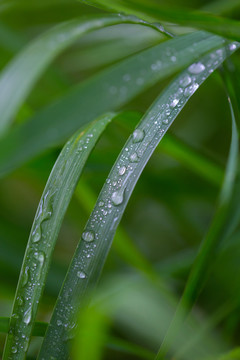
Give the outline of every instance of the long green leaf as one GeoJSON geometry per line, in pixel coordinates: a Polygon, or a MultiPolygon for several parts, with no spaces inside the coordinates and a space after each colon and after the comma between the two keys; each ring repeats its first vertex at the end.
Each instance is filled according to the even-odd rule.
{"type": "Polygon", "coordinates": [[[0,111],[1,115],[0,128],[0,135],[5,132],[10,125],[13,118],[19,108],[26,98],[35,83],[50,63],[55,58],[75,41],[80,37],[89,32],[98,29],[109,26],[123,23],[142,24],[149,26],[159,31],[159,27],[147,23],[135,17],[119,15],[93,15],[84,18],[76,19],[60,24],[44,33],[39,38],[35,39],[14,58],[1,73],[0,78],[0,111]]]}
{"type": "Polygon", "coordinates": [[[30,234],[21,271],[15,298],[8,335],[5,348],[3,359],[24,359],[28,348],[40,298],[42,294],[53,250],[61,225],[62,221],[83,168],[89,155],[97,141],[111,119],[113,118],[114,114],[107,114],[99,119],[82,132],[78,131],[65,145],[57,160],[48,180],[39,204],[30,234]]]}
{"type": "Polygon", "coordinates": [[[214,52],[206,55],[180,74],[157,99],[148,111],[123,148],[104,185],[94,209],[88,221],[81,239],[74,256],[53,313],[39,356],[41,360],[54,356],[59,360],[67,358],[68,354],[67,340],[74,328],[76,315],[81,307],[87,292],[95,285],[98,280],[117,228],[132,192],[145,166],[156,147],[176,117],[197,89],[205,80],[225,59],[230,54],[228,48],[220,48],[214,52]],[[53,341],[57,346],[52,347],[53,341]]]}
{"type": "Polygon", "coordinates": [[[0,176],[7,174],[46,149],[64,141],[81,126],[95,119],[103,113],[120,107],[161,79],[165,78],[198,59],[201,55],[222,45],[224,41],[221,37],[213,36],[203,32],[198,32],[170,40],[134,55],[105,70],[75,87],[64,96],[38,113],[26,123],[15,127],[12,131],[0,140],[0,176]]]}
{"type": "Polygon", "coordinates": [[[202,288],[206,275],[209,270],[214,254],[216,253],[217,247],[225,235],[226,222],[228,218],[229,208],[234,189],[234,183],[237,175],[238,155],[238,134],[234,114],[231,103],[229,98],[229,103],[232,119],[232,136],[230,150],[224,179],[215,215],[194,262],[188,279],[182,296],[173,319],[156,358],[156,360],[160,360],[165,359],[166,354],[178,331],[184,319],[193,306],[202,288]]]}
{"type": "Polygon", "coordinates": [[[149,0],[148,2],[139,0],[115,0],[114,2],[110,0],[95,0],[87,1],[83,0],[82,2],[100,7],[111,11],[124,12],[136,15],[148,21],[165,21],[180,24],[186,26],[191,26],[200,29],[215,33],[222,36],[230,38],[230,39],[240,41],[240,25],[238,21],[214,15],[201,11],[193,11],[172,6],[165,6],[154,1],[149,0]]]}

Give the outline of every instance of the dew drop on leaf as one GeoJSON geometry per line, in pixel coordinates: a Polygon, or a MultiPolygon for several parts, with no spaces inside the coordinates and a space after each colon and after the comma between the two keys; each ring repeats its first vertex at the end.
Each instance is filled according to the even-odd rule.
{"type": "Polygon", "coordinates": [[[205,66],[200,62],[196,62],[198,63],[192,63],[194,64],[190,65],[188,69],[190,73],[194,74],[198,74],[205,70],[205,66]]]}
{"type": "Polygon", "coordinates": [[[90,230],[91,231],[84,231],[82,235],[82,239],[87,242],[89,242],[93,241],[95,237],[94,232],[90,230]]]}
{"type": "Polygon", "coordinates": [[[125,171],[126,173],[126,168],[127,167],[123,166],[119,168],[119,172],[118,172],[120,176],[124,175],[125,171]]]}
{"type": "Polygon", "coordinates": [[[113,204],[117,206],[118,205],[120,205],[123,201],[123,195],[124,191],[120,190],[113,192],[112,196],[111,197],[113,204]]]}
{"type": "Polygon", "coordinates": [[[140,129],[135,129],[133,133],[133,142],[136,143],[141,142],[143,139],[145,135],[144,131],[140,129]]]}
{"type": "Polygon", "coordinates": [[[77,273],[77,277],[81,279],[85,279],[86,278],[86,274],[82,271],[78,271],[77,273]]]}
{"type": "Polygon", "coordinates": [[[31,321],[32,313],[32,309],[30,306],[29,309],[24,313],[23,322],[28,325],[31,321]]]}

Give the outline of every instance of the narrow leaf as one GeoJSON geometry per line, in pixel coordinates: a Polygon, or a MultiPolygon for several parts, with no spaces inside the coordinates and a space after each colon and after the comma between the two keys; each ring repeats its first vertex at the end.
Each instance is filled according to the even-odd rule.
{"type": "Polygon", "coordinates": [[[74,41],[88,32],[108,26],[124,23],[144,24],[158,30],[160,29],[155,26],[149,24],[139,19],[122,15],[93,15],[87,17],[68,21],[60,24],[44,33],[36,39],[35,39],[14,58],[1,73],[0,80],[0,111],[1,115],[0,130],[0,135],[5,132],[10,125],[19,108],[26,98],[31,89],[47,67],[57,56],[61,52],[74,43],[74,41]]]}
{"type": "Polygon", "coordinates": [[[232,120],[232,137],[228,160],[224,179],[216,211],[214,217],[194,262],[182,296],[172,321],[156,358],[156,360],[160,360],[164,359],[180,328],[187,314],[193,306],[202,288],[207,272],[209,272],[213,257],[217,250],[217,247],[224,237],[225,233],[226,222],[228,218],[229,208],[234,189],[234,184],[237,172],[238,156],[238,134],[234,114],[231,103],[229,98],[229,103],[232,120]]]}
{"type": "Polygon", "coordinates": [[[111,119],[113,118],[114,114],[107,114],[99,119],[82,132],[78,131],[65,145],[56,162],[48,180],[39,204],[30,234],[21,271],[15,297],[8,335],[5,348],[3,359],[24,359],[27,351],[39,303],[44,287],[51,258],[54,247],[62,222],[64,216],[83,168],[89,155],[97,141],[111,119]]]}
{"type": "Polygon", "coordinates": [[[111,171],[103,187],[93,211],[87,223],[80,242],[77,248],[59,297],[39,355],[39,359],[50,358],[55,355],[59,360],[68,358],[68,348],[67,341],[72,335],[73,330],[76,325],[76,315],[81,308],[87,292],[95,285],[98,280],[118,225],[137,181],[153,152],[173,121],[197,89],[205,80],[225,59],[230,54],[223,47],[210,54],[205,55],[201,60],[193,64],[179,75],[156,100],[128,140],[111,171]],[[52,347],[53,341],[57,346],[52,347]],[[61,321],[61,326],[56,325],[61,321]]]}
{"type": "Polygon", "coordinates": [[[75,131],[81,126],[92,121],[105,112],[118,108],[160,80],[174,73],[198,59],[203,54],[220,46],[225,42],[223,38],[202,32],[198,32],[178,37],[155,46],[130,57],[103,71],[88,80],[77,85],[64,96],[54,103],[48,106],[35,115],[26,123],[17,126],[8,134],[0,140],[0,176],[5,175],[48,148],[63,142],[75,131]],[[97,99],[93,104],[93,99],[97,99]]]}
{"type": "Polygon", "coordinates": [[[137,16],[148,21],[165,21],[193,27],[215,33],[222,36],[235,40],[240,41],[240,25],[238,21],[218,16],[202,11],[194,11],[172,6],[171,7],[165,6],[154,1],[124,0],[115,0],[114,2],[110,0],[95,0],[87,1],[83,0],[82,2],[112,11],[123,12],[136,15],[137,16]]]}

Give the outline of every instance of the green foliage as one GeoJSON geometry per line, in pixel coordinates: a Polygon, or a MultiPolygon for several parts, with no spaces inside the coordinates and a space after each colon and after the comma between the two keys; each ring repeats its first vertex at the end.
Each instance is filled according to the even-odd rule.
{"type": "Polygon", "coordinates": [[[239,56],[237,51],[240,45],[239,2],[233,0],[226,4],[219,0],[203,4],[198,0],[181,2],[149,0],[38,1],[0,2],[0,67],[0,177],[0,267],[1,271],[0,320],[0,357],[4,360],[43,359],[151,359],[208,360],[239,359],[237,334],[239,322],[240,291],[238,278],[240,249],[239,244],[240,196],[239,157],[239,56]]]}

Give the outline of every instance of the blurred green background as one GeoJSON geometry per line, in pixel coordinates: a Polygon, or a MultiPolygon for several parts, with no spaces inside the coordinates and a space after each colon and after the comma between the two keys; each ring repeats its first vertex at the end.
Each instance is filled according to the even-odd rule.
{"type": "MultiPolygon", "coordinates": [[[[180,296],[197,248],[207,230],[213,216],[220,187],[221,180],[211,181],[180,160],[165,147],[163,140],[141,176],[121,222],[121,226],[145,258],[151,263],[158,274],[170,287],[174,295],[169,303],[160,288],[122,257],[116,246],[111,249],[100,283],[93,300],[92,313],[96,323],[88,333],[79,335],[79,345],[84,338],[90,343],[96,341],[104,342],[103,354],[93,354],[92,358],[113,359],[127,359],[150,358],[157,349],[172,316],[175,302],[180,296]],[[127,348],[127,342],[146,348],[146,354],[141,350],[127,348]],[[99,333],[105,335],[104,340],[98,339],[99,333]],[[94,339],[94,326],[99,330],[94,339]],[[139,350],[140,354],[130,354],[139,350]]],[[[164,36],[149,28],[124,24],[95,31],[83,37],[56,59],[39,80],[17,115],[15,123],[25,122],[30,116],[68,91],[73,85],[121,59],[166,40],[164,36]]],[[[35,212],[49,174],[61,148],[53,148],[6,177],[0,180],[0,316],[10,316],[13,299],[26,244],[35,212]]],[[[190,341],[204,326],[203,335],[183,357],[187,359],[210,358],[239,344],[239,306],[233,306],[240,293],[239,279],[240,267],[239,227],[234,235],[226,240],[213,263],[213,269],[195,308],[190,323],[183,332],[190,341]],[[214,323],[213,318],[220,311],[221,315],[214,323]]],[[[67,212],[57,244],[43,299],[40,305],[38,320],[48,321],[66,271],[93,205],[91,200],[96,198],[117,156],[129,135],[136,125],[139,117],[134,113],[128,118],[115,121],[106,130],[88,161],[80,182],[86,187],[84,205],[75,194],[67,212]]],[[[224,87],[217,71],[206,81],[189,102],[169,131],[169,136],[192,148],[211,162],[222,172],[226,163],[231,135],[231,119],[224,87]]],[[[0,2],[0,65],[1,69],[31,40],[47,29],[60,22],[80,16],[101,11],[72,0],[7,0],[0,2]]],[[[240,12],[240,6],[233,5],[231,9],[223,10],[226,2],[178,1],[171,0],[166,4],[197,9],[205,8],[217,13],[221,11],[230,17],[238,19],[240,12]]],[[[124,109],[133,112],[144,113],[155,98],[171,79],[166,79],[127,104],[124,109]]],[[[34,338],[28,355],[34,358],[41,339],[34,338]]],[[[189,29],[176,26],[168,26],[177,33],[186,33],[189,29]]],[[[232,59],[238,73],[240,65],[238,52],[232,59]]],[[[1,354],[5,337],[3,333],[0,338],[1,354]]],[[[75,354],[81,351],[75,343],[75,354]]],[[[182,346],[176,345],[180,352],[182,346]]]]}

